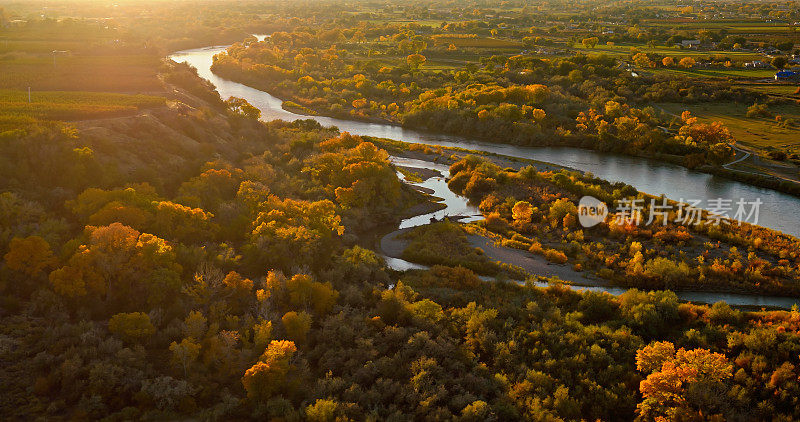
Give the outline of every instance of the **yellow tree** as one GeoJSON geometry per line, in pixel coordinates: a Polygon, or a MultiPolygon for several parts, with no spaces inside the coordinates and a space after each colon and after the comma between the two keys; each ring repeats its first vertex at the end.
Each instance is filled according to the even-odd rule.
{"type": "Polygon", "coordinates": [[[597,37],[590,37],[586,38],[583,38],[581,42],[584,47],[589,48],[594,48],[597,44],[599,42],[599,38],[597,37]]]}
{"type": "Polygon", "coordinates": [[[171,246],[162,239],[147,233],[141,233],[130,227],[117,223],[107,226],[86,228],[87,242],[79,247],[77,252],[71,257],[65,266],[50,273],[50,280],[56,292],[64,296],[75,299],[93,299],[92,303],[105,303],[107,309],[138,310],[146,306],[156,306],[174,300],[180,288],[180,274],[181,268],[175,261],[175,256],[171,246]]]}
{"type": "Polygon", "coordinates": [[[427,58],[423,55],[417,53],[415,54],[408,55],[406,59],[407,63],[412,69],[417,70],[426,62],[427,58]]]}
{"type": "Polygon", "coordinates": [[[259,361],[246,371],[242,379],[242,383],[246,391],[248,396],[251,400],[264,401],[268,400],[273,395],[287,386],[288,378],[294,368],[291,361],[297,349],[293,341],[273,340],[259,359],[259,361]]]}
{"type": "Polygon", "coordinates": [[[32,236],[25,238],[14,237],[9,244],[9,251],[4,257],[7,267],[11,269],[32,277],[40,275],[46,270],[56,264],[56,259],[52,252],[48,243],[42,238],[38,236],[32,236]]]}
{"type": "Polygon", "coordinates": [[[512,215],[515,225],[517,225],[521,228],[523,228],[530,224],[532,219],[533,213],[533,208],[529,202],[523,201],[519,201],[512,207],[512,215]]]}
{"type": "Polygon", "coordinates": [[[707,396],[701,401],[692,400],[700,392],[725,391],[724,382],[731,377],[733,367],[724,355],[704,349],[687,350],[683,348],[673,353],[674,347],[670,342],[659,342],[646,346],[637,353],[637,368],[644,372],[652,371],[640,384],[640,391],[644,400],[636,406],[641,419],[648,420],[699,420],[711,416],[720,415],[724,410],[724,403],[706,400],[713,396],[707,396]]]}

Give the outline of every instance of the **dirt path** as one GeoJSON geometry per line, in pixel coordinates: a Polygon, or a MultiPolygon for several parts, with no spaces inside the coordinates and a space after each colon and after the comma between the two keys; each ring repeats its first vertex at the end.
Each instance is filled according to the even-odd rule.
{"type": "MultiPolygon", "coordinates": [[[[471,246],[480,248],[484,251],[485,255],[493,260],[521,267],[530,274],[547,277],[557,277],[564,281],[572,282],[579,285],[598,286],[609,286],[605,280],[595,278],[586,273],[576,271],[567,265],[561,265],[550,263],[540,256],[521,250],[495,245],[492,240],[482,236],[474,235],[468,235],[468,241],[471,246]]],[[[383,254],[392,258],[401,258],[403,252],[408,246],[410,241],[406,239],[401,239],[400,236],[412,228],[408,228],[392,232],[382,237],[378,243],[383,254]]]]}
{"type": "Polygon", "coordinates": [[[573,282],[580,285],[603,286],[609,285],[605,280],[595,278],[584,272],[580,272],[573,270],[569,265],[554,264],[549,262],[544,258],[529,252],[507,247],[497,246],[492,240],[482,236],[474,235],[468,235],[468,240],[471,246],[481,248],[487,256],[497,261],[514,265],[523,268],[530,274],[548,277],[557,277],[562,280],[573,282]]]}

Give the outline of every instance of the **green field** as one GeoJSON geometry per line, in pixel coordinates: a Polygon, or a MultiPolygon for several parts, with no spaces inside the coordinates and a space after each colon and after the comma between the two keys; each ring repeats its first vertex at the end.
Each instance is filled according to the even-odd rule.
{"type": "Polygon", "coordinates": [[[731,103],[676,104],[675,104],[659,104],[659,106],[674,114],[679,114],[686,109],[702,120],[711,121],[720,121],[726,125],[737,142],[759,149],[766,149],[778,147],[794,147],[800,145],[800,109],[794,105],[773,106],[768,110],[774,115],[779,115],[786,119],[794,119],[796,123],[794,127],[782,127],[772,118],[750,118],[746,117],[748,105],[731,103]]]}
{"type": "Polygon", "coordinates": [[[444,45],[446,46],[452,44],[460,48],[490,48],[494,49],[501,48],[521,48],[523,47],[522,43],[513,40],[485,37],[466,38],[456,37],[445,37],[438,37],[434,39],[436,45],[444,45]]]}
{"type": "Polygon", "coordinates": [[[669,73],[692,77],[745,78],[758,78],[760,79],[773,77],[776,71],[773,69],[753,69],[731,68],[694,68],[688,69],[677,67],[671,68],[664,68],[648,69],[647,71],[655,73],[669,73]]]}
{"type": "Polygon", "coordinates": [[[587,48],[582,45],[573,45],[572,48],[577,50],[586,54],[596,54],[600,53],[616,57],[630,57],[632,47],[643,53],[650,53],[679,58],[685,57],[700,58],[704,58],[716,56],[722,56],[730,58],[733,61],[740,61],[763,60],[763,56],[756,53],[739,51],[735,52],[729,51],[720,51],[716,50],[708,51],[688,49],[682,49],[677,47],[667,46],[658,46],[652,48],[644,44],[616,44],[612,46],[604,45],[599,44],[593,48],[587,48]]]}

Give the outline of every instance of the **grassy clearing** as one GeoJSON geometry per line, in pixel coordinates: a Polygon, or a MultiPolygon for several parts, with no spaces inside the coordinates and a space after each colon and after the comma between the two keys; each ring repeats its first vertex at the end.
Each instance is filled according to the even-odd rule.
{"type": "Polygon", "coordinates": [[[773,77],[776,71],[773,69],[752,69],[730,68],[709,68],[711,69],[695,68],[688,69],[682,68],[657,68],[647,70],[654,73],[667,73],[678,74],[682,76],[701,78],[749,78],[760,79],[773,77]]]}
{"type": "MultiPolygon", "coordinates": [[[[737,141],[743,144],[760,149],[772,148],[782,146],[795,146],[800,145],[800,127],[781,127],[774,119],[764,118],[746,118],[747,109],[749,105],[729,103],[699,104],[658,104],[671,113],[678,114],[685,110],[690,110],[692,114],[705,121],[720,121],[727,126],[737,141]]],[[[800,109],[792,105],[771,107],[770,112],[774,115],[781,115],[784,119],[791,118],[800,123],[800,109]]]]}
{"type": "Polygon", "coordinates": [[[789,97],[800,98],[800,93],[798,93],[798,85],[788,84],[783,85],[770,83],[761,83],[759,84],[738,84],[737,87],[748,89],[772,95],[791,96],[789,97]]]}
{"type": "Polygon", "coordinates": [[[522,43],[512,40],[484,37],[469,38],[451,37],[436,37],[435,40],[436,45],[448,45],[452,44],[460,48],[491,48],[495,49],[500,48],[521,48],[523,47],[522,43]]]}

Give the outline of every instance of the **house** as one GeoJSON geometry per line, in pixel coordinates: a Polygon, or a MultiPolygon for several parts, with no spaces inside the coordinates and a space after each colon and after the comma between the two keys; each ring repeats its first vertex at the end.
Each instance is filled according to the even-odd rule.
{"type": "Polygon", "coordinates": [[[792,71],[787,70],[783,70],[775,73],[775,81],[800,81],[800,73],[792,71]]]}
{"type": "Polygon", "coordinates": [[[765,68],[769,68],[771,66],[767,63],[759,60],[755,60],[755,61],[743,63],[745,68],[761,69],[765,68]]]}
{"type": "Polygon", "coordinates": [[[700,43],[700,40],[695,39],[693,40],[682,40],[681,43],[681,47],[686,48],[695,48],[699,47],[700,43]]]}

